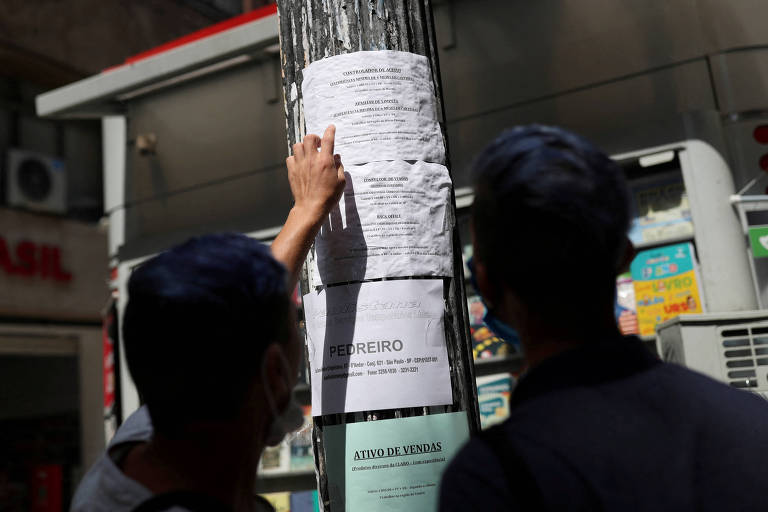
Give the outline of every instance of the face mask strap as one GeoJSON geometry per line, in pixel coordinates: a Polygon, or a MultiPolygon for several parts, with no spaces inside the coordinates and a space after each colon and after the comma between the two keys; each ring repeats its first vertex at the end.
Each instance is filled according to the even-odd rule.
{"type": "MultiPolygon", "coordinates": [[[[262,383],[264,387],[264,394],[270,408],[270,410],[275,419],[279,418],[280,414],[276,406],[275,398],[267,380],[267,360],[265,356],[262,362],[262,383]]],[[[291,392],[290,379],[289,375],[290,373],[290,366],[284,353],[283,352],[282,348],[280,348],[279,356],[283,369],[286,373],[286,383],[290,392],[291,392]]]]}
{"type": "Polygon", "coordinates": [[[266,377],[266,368],[267,362],[265,357],[263,362],[262,373],[262,379],[264,387],[264,394],[273,416],[266,442],[267,446],[277,446],[290,432],[300,428],[303,421],[303,415],[300,407],[296,404],[291,386],[290,377],[290,365],[281,347],[280,355],[281,363],[286,374],[286,383],[289,389],[289,398],[288,405],[281,413],[278,409],[273,392],[268,384],[266,377]]]}

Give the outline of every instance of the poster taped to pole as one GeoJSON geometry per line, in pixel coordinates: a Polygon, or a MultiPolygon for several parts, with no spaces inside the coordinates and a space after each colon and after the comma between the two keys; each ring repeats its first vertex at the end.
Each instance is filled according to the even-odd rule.
{"type": "Polygon", "coordinates": [[[325,442],[329,495],[332,510],[377,512],[382,511],[428,511],[437,509],[440,479],[445,468],[453,456],[469,437],[466,412],[458,412],[330,426],[325,428],[325,442]]]}
{"type": "Polygon", "coordinates": [[[453,400],[443,322],[444,308],[442,279],[420,279],[369,282],[330,287],[304,296],[307,342],[311,370],[312,412],[314,416],[338,413],[451,404],[453,400]]]}
{"type": "Polygon", "coordinates": [[[427,276],[451,277],[452,273],[452,238],[453,220],[449,210],[451,181],[448,171],[443,165],[419,162],[390,161],[347,167],[347,184],[339,205],[332,211],[315,240],[315,252],[312,261],[312,283],[315,287],[330,284],[388,277],[427,276]]]}
{"type": "Polygon", "coordinates": [[[418,160],[437,163],[445,163],[445,146],[437,118],[437,107],[428,59],[413,53],[387,50],[383,51],[362,51],[325,58],[311,64],[303,70],[302,92],[307,133],[322,134],[329,124],[336,125],[335,152],[340,154],[345,165],[387,160],[418,160]]]}

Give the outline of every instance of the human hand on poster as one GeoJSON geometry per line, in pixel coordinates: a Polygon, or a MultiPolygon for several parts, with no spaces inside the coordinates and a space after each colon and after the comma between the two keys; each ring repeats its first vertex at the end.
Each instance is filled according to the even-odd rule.
{"type": "Polygon", "coordinates": [[[331,124],[325,131],[322,139],[314,134],[307,135],[302,142],[293,146],[294,154],[286,159],[290,187],[295,202],[282,229],[271,246],[273,256],[287,267],[291,278],[288,288],[293,289],[296,284],[301,266],[322,223],[334,206],[338,203],[345,186],[344,169],[339,156],[334,154],[335,126],[331,124]]]}
{"type": "Polygon", "coordinates": [[[328,214],[332,207],[338,203],[345,186],[344,168],[338,155],[334,155],[335,133],[336,129],[334,125],[329,125],[325,131],[322,140],[316,135],[308,134],[301,143],[294,144],[293,149],[294,154],[286,159],[289,183],[295,202],[293,209],[300,211],[301,215],[305,217],[314,224],[319,225],[328,214]]]}

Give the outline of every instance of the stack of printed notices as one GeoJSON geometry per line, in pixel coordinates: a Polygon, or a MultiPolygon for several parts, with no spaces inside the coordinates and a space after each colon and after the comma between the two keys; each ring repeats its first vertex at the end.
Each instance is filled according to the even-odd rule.
{"type": "MultiPolygon", "coordinates": [[[[301,88],[307,132],[322,135],[329,124],[336,125],[335,153],[340,154],[348,178],[343,196],[322,227],[310,255],[310,292],[303,296],[312,397],[312,415],[321,416],[364,412],[369,420],[376,417],[375,411],[449,405],[453,400],[444,327],[444,278],[453,276],[452,235],[454,220],[450,204],[452,182],[445,164],[445,145],[437,118],[437,109],[429,62],[424,56],[398,51],[363,51],[320,59],[303,70],[301,88]]],[[[323,434],[330,505],[331,510],[434,510],[441,473],[449,460],[468,437],[467,413],[460,412],[324,426],[323,434]]],[[[297,87],[288,100],[299,101],[297,87]]]]}

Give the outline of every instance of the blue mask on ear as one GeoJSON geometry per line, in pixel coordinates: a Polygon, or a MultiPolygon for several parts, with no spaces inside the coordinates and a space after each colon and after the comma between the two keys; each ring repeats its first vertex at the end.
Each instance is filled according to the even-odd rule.
{"type": "Polygon", "coordinates": [[[484,322],[492,332],[496,334],[496,335],[514,346],[516,350],[520,351],[521,349],[519,338],[516,330],[493,314],[492,310],[486,306],[486,312],[484,316],[484,322]]]}
{"type": "Polygon", "coordinates": [[[520,351],[521,347],[519,337],[516,330],[508,324],[496,316],[493,312],[492,308],[487,304],[483,298],[476,280],[474,266],[472,257],[467,262],[467,266],[469,270],[469,275],[470,281],[473,287],[478,293],[485,308],[485,312],[483,320],[487,327],[495,334],[502,339],[514,346],[516,350],[520,351]]]}

